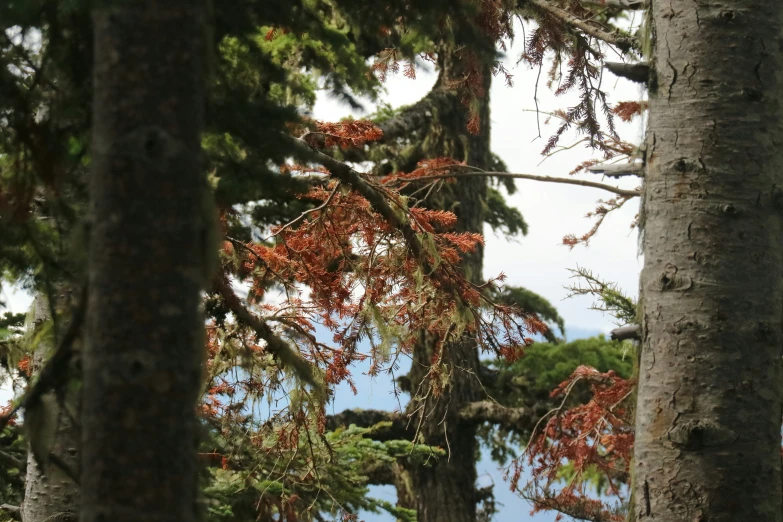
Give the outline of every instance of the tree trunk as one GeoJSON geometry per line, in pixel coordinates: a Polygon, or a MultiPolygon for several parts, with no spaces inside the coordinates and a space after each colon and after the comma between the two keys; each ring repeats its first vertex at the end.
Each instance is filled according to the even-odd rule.
{"type": "Polygon", "coordinates": [[[657,90],[650,95],[646,184],[644,192],[644,267],[641,279],[643,325],[636,428],[633,511],[637,519],[659,522],[706,521],[781,521],[781,344],[783,340],[783,229],[780,216],[783,209],[783,111],[781,107],[783,4],[777,0],[725,0],[719,3],[678,0],[656,0],[652,2],[657,90]]]}
{"type": "Polygon", "coordinates": [[[194,520],[197,488],[195,410],[200,386],[203,343],[203,318],[199,309],[202,280],[201,213],[204,184],[199,162],[203,107],[203,17],[200,0],[175,0],[162,3],[137,0],[99,9],[94,15],[95,41],[92,197],[92,234],[89,258],[89,302],[84,363],[82,490],[82,522],[185,522],[194,520]]]}
{"type": "MultiPolygon", "coordinates": [[[[46,405],[45,414],[52,416],[45,423],[56,423],[57,427],[54,437],[54,443],[50,450],[52,455],[42,471],[38,465],[32,451],[28,452],[24,500],[20,510],[23,522],[74,522],[78,519],[79,507],[79,485],[68,475],[78,470],[79,431],[75,419],[79,411],[79,394],[71,388],[62,390],[59,399],[54,392],[46,393],[40,400],[46,405]]],[[[33,328],[38,329],[41,324],[52,319],[51,308],[45,295],[38,293],[33,304],[33,328]]],[[[39,372],[44,362],[54,348],[49,341],[45,340],[34,348],[33,361],[33,376],[39,372]]]]}
{"type": "MultiPolygon", "coordinates": [[[[465,405],[481,398],[481,387],[477,379],[479,368],[478,348],[472,339],[467,338],[459,342],[451,343],[444,348],[444,359],[451,374],[451,384],[437,399],[429,395],[422,410],[425,416],[420,432],[426,443],[441,447],[449,453],[428,466],[418,466],[407,469],[414,498],[412,505],[406,506],[416,509],[418,522],[476,522],[476,464],[479,454],[476,426],[460,423],[459,413],[465,405]]],[[[491,169],[489,103],[490,72],[487,67],[483,71],[486,94],[480,103],[481,130],[478,135],[467,135],[466,128],[468,110],[454,97],[454,107],[432,113],[432,124],[424,135],[423,148],[426,157],[447,156],[480,168],[491,169]]],[[[486,192],[486,180],[482,178],[464,179],[440,191],[436,199],[426,202],[427,207],[454,211],[458,218],[456,230],[481,233],[483,229],[486,192]]],[[[426,333],[422,333],[421,343],[414,349],[412,370],[409,375],[414,393],[421,382],[425,382],[433,356],[433,342],[426,333]]],[[[441,54],[439,66],[442,73],[434,89],[449,88],[449,78],[460,78],[453,70],[458,61],[448,50],[441,54]]],[[[466,276],[478,283],[482,278],[483,249],[479,248],[476,252],[466,257],[463,266],[466,276]]],[[[414,399],[408,406],[408,412],[413,412],[423,405],[414,399]]],[[[411,424],[418,425],[418,413],[411,424]]],[[[419,394],[427,395],[426,386],[419,394]]]]}

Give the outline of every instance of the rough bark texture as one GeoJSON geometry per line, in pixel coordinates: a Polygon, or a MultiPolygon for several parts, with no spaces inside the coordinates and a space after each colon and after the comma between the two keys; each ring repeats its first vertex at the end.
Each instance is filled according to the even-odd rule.
{"type": "MultiPolygon", "coordinates": [[[[444,359],[451,373],[451,386],[438,399],[427,393],[426,384],[418,393],[428,396],[421,410],[425,416],[421,430],[425,443],[445,448],[449,456],[438,459],[431,466],[406,469],[407,475],[398,477],[398,499],[400,503],[416,509],[418,522],[476,522],[476,462],[478,455],[478,444],[475,424],[461,422],[460,413],[465,406],[482,398],[481,388],[477,378],[479,367],[478,349],[471,339],[446,345],[444,359]]],[[[431,124],[424,136],[423,149],[428,157],[448,156],[486,170],[491,167],[489,135],[489,103],[488,94],[491,75],[485,69],[484,78],[487,94],[481,103],[480,115],[482,127],[479,135],[468,135],[466,131],[467,109],[454,98],[451,108],[436,108],[432,111],[431,124]]],[[[427,205],[440,207],[455,212],[458,218],[457,231],[483,232],[486,189],[486,180],[479,178],[460,179],[427,205]]],[[[433,340],[423,333],[420,344],[414,349],[412,370],[409,375],[414,393],[426,377],[433,355],[433,340]]],[[[458,71],[453,70],[458,61],[446,50],[440,58],[440,77],[434,89],[448,87],[450,78],[459,78],[458,71]]],[[[467,276],[477,282],[482,278],[483,249],[466,257],[463,266],[467,276]]],[[[422,407],[422,402],[415,400],[408,405],[409,414],[422,407]]],[[[418,425],[418,413],[411,424],[418,425]]]]}
{"type": "MultiPolygon", "coordinates": [[[[54,392],[46,393],[40,400],[47,404],[46,413],[56,418],[47,419],[47,423],[56,423],[57,429],[54,438],[54,443],[50,450],[59,465],[50,458],[44,469],[40,468],[33,455],[33,451],[28,452],[25,486],[24,502],[21,507],[21,514],[23,522],[40,522],[57,520],[61,522],[74,522],[78,519],[79,505],[79,486],[60,465],[64,464],[73,472],[78,469],[79,429],[74,421],[79,411],[79,393],[72,389],[62,390],[59,398],[54,392]]],[[[33,303],[33,328],[38,328],[45,322],[51,320],[52,316],[48,300],[45,295],[38,293],[33,303]]],[[[35,349],[33,360],[33,374],[37,373],[54,348],[50,342],[42,342],[35,349]]]]}
{"type": "Polygon", "coordinates": [[[89,298],[84,373],[82,487],[82,522],[185,522],[194,520],[197,488],[195,408],[201,380],[203,320],[199,308],[202,277],[201,214],[204,185],[199,160],[203,107],[202,51],[204,31],[200,0],[178,0],[161,3],[149,1],[124,2],[95,12],[95,48],[92,195],[93,234],[90,243],[89,298]]]}
{"type": "Polygon", "coordinates": [[[636,519],[660,522],[703,521],[781,521],[781,343],[783,339],[783,231],[781,219],[783,208],[783,115],[781,107],[783,4],[778,0],[724,0],[720,2],[681,0],[655,0],[652,4],[657,92],[651,92],[644,205],[644,267],[641,280],[643,321],[636,430],[633,511],[636,519]]]}

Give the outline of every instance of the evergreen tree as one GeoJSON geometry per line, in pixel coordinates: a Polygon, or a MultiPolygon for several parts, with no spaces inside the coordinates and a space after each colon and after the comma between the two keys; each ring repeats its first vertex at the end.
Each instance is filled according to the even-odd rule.
{"type": "MultiPolygon", "coordinates": [[[[172,509],[180,519],[194,518],[195,485],[189,456],[196,430],[186,406],[195,400],[195,334],[199,331],[194,294],[202,282],[208,283],[207,371],[203,412],[202,456],[211,461],[204,502],[209,516],[234,521],[253,514],[281,518],[384,508],[405,519],[413,513],[364,498],[367,480],[395,470],[397,482],[415,485],[400,497],[400,507],[417,508],[420,520],[475,519],[475,491],[476,426],[486,421],[504,423],[522,432],[533,418],[483,401],[477,386],[479,346],[514,358],[527,335],[542,328],[533,311],[557,323],[554,309],[524,293],[508,294],[489,308],[501,325],[515,317],[521,330],[506,331],[471,319],[469,311],[490,301],[481,291],[481,249],[476,235],[484,221],[512,232],[524,230],[524,222],[481,177],[462,180],[424,202],[442,211],[399,210],[408,206],[379,176],[363,175],[336,158],[377,160],[376,175],[416,170],[432,175],[432,157],[446,156],[484,171],[503,170],[489,150],[488,88],[497,40],[507,34],[514,5],[466,2],[390,2],[384,11],[348,1],[273,4],[214,3],[214,23],[191,20],[170,28],[172,13],[140,4],[101,14],[94,48],[92,22],[84,5],[44,2],[41,10],[4,5],[2,23],[40,37],[40,45],[8,40],[2,48],[2,136],[4,241],[0,253],[6,277],[29,284],[51,297],[53,281],[83,282],[86,278],[82,237],[90,235],[88,349],[84,355],[86,452],[82,472],[83,516],[92,521],[103,507],[134,506],[127,516],[172,509]],[[383,348],[410,349],[421,363],[407,379],[424,390],[410,388],[415,399],[441,394],[434,408],[448,418],[445,438],[432,418],[422,424],[423,446],[404,430],[394,439],[369,441],[399,422],[324,434],[323,404],[329,386],[346,379],[361,337],[381,340],[383,348]],[[379,55],[373,70],[380,74],[421,53],[435,53],[441,76],[435,90],[420,103],[380,123],[383,137],[364,121],[329,125],[302,118],[301,109],[312,103],[315,81],[306,73],[317,70],[332,92],[355,104],[351,91],[372,94],[378,85],[365,66],[367,57],[379,55]],[[208,85],[202,147],[211,194],[195,174],[198,98],[180,105],[205,77],[197,67],[199,42],[205,42],[208,85]],[[267,291],[279,286],[293,293],[299,284],[311,287],[314,300],[293,299],[274,311],[259,305],[267,291]],[[134,55],[155,42],[144,31],[130,31],[142,7],[159,40],[172,40],[171,53],[134,55]],[[276,399],[281,389],[289,393],[288,407],[267,419],[254,418],[258,398],[276,399]],[[347,289],[363,275],[377,282],[363,308],[355,306],[347,289]],[[183,475],[176,493],[144,478],[154,471],[183,475]],[[150,449],[150,434],[173,423],[177,427],[151,439],[180,444],[163,455],[163,442],[145,460],[133,457],[150,449]],[[312,320],[324,322],[336,336],[336,347],[325,347],[312,335],[312,320]],[[435,461],[434,468],[420,466],[446,442],[460,459],[435,461]],[[402,313],[398,300],[427,295],[426,306],[402,313]],[[85,216],[87,167],[93,168],[92,215],[85,216]],[[182,332],[153,354],[150,335],[182,332]],[[104,467],[124,460],[134,466],[106,481],[104,467]],[[176,114],[180,123],[163,133],[148,125],[176,114]],[[249,300],[239,299],[229,278],[251,284],[249,300]],[[222,249],[214,279],[204,253],[222,249]],[[169,82],[168,56],[188,70],[169,82]],[[181,310],[189,320],[149,312],[150,303],[160,303],[158,312],[181,310]],[[350,233],[366,242],[364,252],[343,239],[350,233]],[[539,307],[514,317],[512,302],[539,307]],[[208,208],[214,198],[221,225],[212,224],[208,208]],[[121,376],[114,384],[97,379],[105,370],[121,376]],[[124,147],[107,149],[104,142],[125,136],[124,147]],[[188,135],[187,157],[173,144],[188,135]],[[115,76],[106,76],[119,58],[126,66],[115,76]],[[159,406],[168,393],[173,395],[165,413],[159,406]],[[184,385],[171,386],[173,367],[184,385]],[[335,315],[351,318],[347,323],[329,323],[335,315]],[[467,278],[458,274],[460,249],[467,278]],[[134,490],[120,483],[136,476],[134,490]],[[423,488],[443,492],[425,498],[423,488]],[[389,255],[376,257],[376,244],[389,255]],[[398,284],[409,294],[391,293],[398,284]]],[[[532,42],[580,58],[570,70],[572,84],[594,70],[581,26],[566,23],[552,5],[526,5],[523,15],[537,16],[547,30],[532,42]]],[[[63,342],[35,384],[17,406],[29,406],[28,397],[81,378],[59,363],[77,351],[63,342]]],[[[597,133],[591,92],[567,120],[597,133]]],[[[390,354],[376,351],[378,365],[389,364],[390,354]]],[[[412,184],[405,197],[416,198],[412,184]]]]}

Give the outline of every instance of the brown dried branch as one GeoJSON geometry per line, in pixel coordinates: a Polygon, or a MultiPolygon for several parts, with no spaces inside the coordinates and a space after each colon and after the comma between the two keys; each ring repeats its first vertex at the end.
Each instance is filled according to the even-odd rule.
{"type": "Polygon", "coordinates": [[[282,363],[291,367],[299,378],[311,385],[321,398],[325,396],[325,390],[321,378],[316,376],[321,372],[315,365],[305,359],[296,349],[292,347],[284,340],[280,338],[264,320],[256,316],[244,307],[240,299],[226,281],[219,277],[215,281],[216,291],[222,296],[226,304],[238,321],[252,328],[260,338],[266,342],[266,348],[271,354],[279,359],[282,363]]]}

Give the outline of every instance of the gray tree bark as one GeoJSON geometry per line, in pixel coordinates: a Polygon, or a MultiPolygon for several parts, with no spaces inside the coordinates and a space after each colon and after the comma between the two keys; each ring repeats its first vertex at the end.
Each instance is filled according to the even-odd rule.
{"type": "Polygon", "coordinates": [[[654,69],[658,88],[650,96],[646,183],[644,191],[644,266],[641,279],[642,311],[643,315],[636,428],[633,510],[636,519],[660,522],[705,521],[781,521],[781,344],[783,340],[783,159],[783,110],[781,106],[783,4],[778,0],[731,0],[699,2],[688,0],[656,0],[651,3],[654,26],[654,69]]]}
{"type": "Polygon", "coordinates": [[[89,302],[84,363],[82,490],[81,522],[187,522],[196,519],[196,405],[200,386],[203,345],[203,319],[199,307],[202,282],[202,199],[204,183],[199,161],[203,106],[203,53],[204,23],[200,0],[155,1],[139,0],[112,5],[95,11],[95,54],[91,198],[93,222],[89,256],[89,302]]]}
{"type": "MultiPolygon", "coordinates": [[[[46,393],[41,399],[47,406],[45,412],[53,418],[47,419],[46,423],[55,423],[57,427],[54,437],[54,443],[50,450],[52,455],[43,470],[38,465],[32,451],[28,451],[24,500],[20,510],[23,522],[76,522],[79,511],[79,486],[62,466],[66,465],[72,474],[78,469],[79,430],[75,421],[79,411],[79,393],[72,389],[60,390],[60,398],[53,392],[46,393]]],[[[33,330],[38,329],[43,323],[52,319],[51,308],[45,295],[38,293],[33,301],[33,330]]],[[[36,345],[33,357],[33,375],[37,374],[46,359],[54,348],[49,340],[36,345]]]]}

